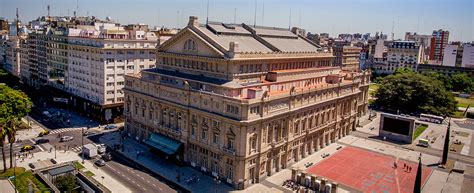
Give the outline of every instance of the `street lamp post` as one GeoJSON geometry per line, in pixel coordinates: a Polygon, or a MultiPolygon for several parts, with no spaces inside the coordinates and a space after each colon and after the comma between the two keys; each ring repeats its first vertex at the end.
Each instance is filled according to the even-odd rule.
{"type": "Polygon", "coordinates": [[[81,130],[81,139],[82,139],[81,141],[82,145],[81,154],[82,160],[82,164],[84,164],[84,150],[83,152],[84,148],[84,127],[82,127],[81,130]]]}
{"type": "Polygon", "coordinates": [[[17,192],[17,183],[16,168],[16,164],[17,166],[16,159],[17,153],[15,151],[14,156],[12,159],[15,159],[14,162],[14,169],[13,167],[14,173],[14,184],[15,192],[17,192]]]}
{"type": "Polygon", "coordinates": [[[102,185],[105,186],[104,183],[104,178],[106,177],[102,176],[101,177],[102,181],[102,185]]]}

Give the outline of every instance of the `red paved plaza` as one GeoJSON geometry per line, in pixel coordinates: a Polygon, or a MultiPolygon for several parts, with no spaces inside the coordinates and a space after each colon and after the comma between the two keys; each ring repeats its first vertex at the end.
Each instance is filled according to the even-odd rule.
{"type": "MultiPolygon", "coordinates": [[[[329,179],[337,182],[365,192],[404,192],[408,193],[413,191],[413,189],[416,173],[417,163],[414,163],[398,160],[398,169],[393,169],[395,158],[377,153],[353,147],[345,147],[321,162],[314,166],[309,168],[307,171],[318,176],[323,176],[329,179]],[[407,173],[403,167],[405,163],[412,168],[411,172],[407,173]]],[[[423,166],[422,173],[422,184],[425,184],[428,177],[431,173],[431,169],[423,166]]]]}

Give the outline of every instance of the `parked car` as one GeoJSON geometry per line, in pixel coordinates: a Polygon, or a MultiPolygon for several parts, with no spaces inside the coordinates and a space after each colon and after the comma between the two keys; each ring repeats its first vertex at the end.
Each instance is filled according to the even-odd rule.
{"type": "Polygon", "coordinates": [[[99,159],[94,162],[95,164],[96,165],[100,167],[105,166],[106,162],[102,159],[99,159]]]}
{"type": "Polygon", "coordinates": [[[52,114],[48,111],[43,111],[42,114],[48,118],[54,117],[52,116],[54,115],[50,115],[52,114]]]}
{"type": "Polygon", "coordinates": [[[38,144],[49,143],[49,139],[39,138],[41,139],[37,139],[35,142],[38,146],[38,144]]]}
{"type": "Polygon", "coordinates": [[[110,125],[105,126],[105,130],[107,130],[116,129],[117,127],[117,126],[113,124],[108,124],[110,125]]]}
{"type": "Polygon", "coordinates": [[[57,161],[54,159],[50,159],[50,160],[53,164],[57,164],[57,161]]]}
{"type": "Polygon", "coordinates": [[[70,141],[74,139],[72,136],[64,136],[60,138],[60,142],[65,142],[70,141]]]}
{"type": "Polygon", "coordinates": [[[49,134],[50,132],[46,130],[42,131],[41,131],[38,136],[41,137],[49,134]]]}
{"type": "Polygon", "coordinates": [[[105,154],[100,157],[105,161],[106,161],[106,162],[111,160],[112,158],[111,154],[109,153],[105,154]]]}
{"type": "Polygon", "coordinates": [[[33,163],[29,163],[28,166],[33,169],[35,168],[34,164],[33,163]]]}
{"type": "Polygon", "coordinates": [[[35,146],[26,145],[22,147],[21,150],[22,152],[34,150],[35,148],[35,146]]]}

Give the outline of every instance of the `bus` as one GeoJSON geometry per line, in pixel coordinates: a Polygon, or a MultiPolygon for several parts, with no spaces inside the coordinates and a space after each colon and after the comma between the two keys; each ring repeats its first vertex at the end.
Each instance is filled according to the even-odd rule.
{"type": "Polygon", "coordinates": [[[423,121],[435,123],[441,124],[442,123],[444,119],[443,117],[429,114],[420,114],[420,120],[423,121]]]}
{"type": "Polygon", "coordinates": [[[425,147],[429,147],[429,143],[428,139],[421,138],[420,137],[417,145],[420,146],[425,147]]]}

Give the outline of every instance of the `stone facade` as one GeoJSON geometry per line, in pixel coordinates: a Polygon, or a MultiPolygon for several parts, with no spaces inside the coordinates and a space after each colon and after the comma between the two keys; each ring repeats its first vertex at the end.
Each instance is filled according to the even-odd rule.
{"type": "Polygon", "coordinates": [[[153,133],[164,135],[182,143],[184,151],[175,157],[179,160],[217,177],[238,189],[243,189],[263,179],[320,149],[346,135],[355,128],[359,116],[367,113],[370,72],[354,71],[344,71],[332,65],[333,55],[322,51],[319,46],[300,36],[283,29],[214,23],[200,25],[196,17],[190,17],[189,25],[157,49],[157,68],[145,70],[138,74],[125,76],[125,132],[136,140],[145,141],[153,133]]]}

